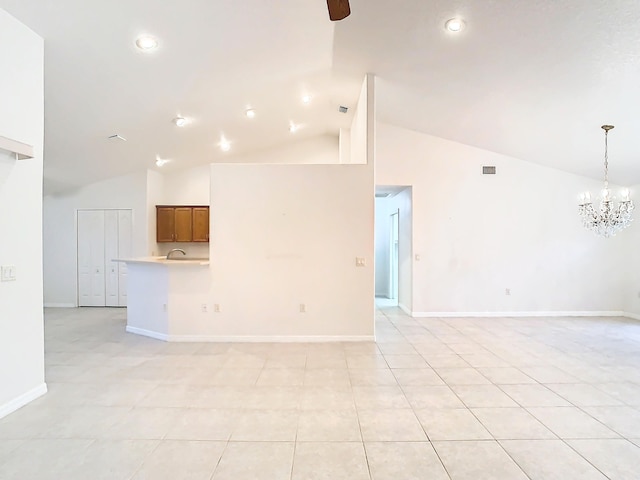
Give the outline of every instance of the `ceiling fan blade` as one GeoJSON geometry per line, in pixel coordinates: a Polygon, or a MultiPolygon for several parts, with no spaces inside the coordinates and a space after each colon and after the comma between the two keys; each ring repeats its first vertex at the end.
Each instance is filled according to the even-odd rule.
{"type": "Polygon", "coordinates": [[[334,21],[338,21],[343,19],[350,15],[351,11],[350,9],[349,0],[327,0],[327,4],[329,12],[330,20],[334,21]]]}

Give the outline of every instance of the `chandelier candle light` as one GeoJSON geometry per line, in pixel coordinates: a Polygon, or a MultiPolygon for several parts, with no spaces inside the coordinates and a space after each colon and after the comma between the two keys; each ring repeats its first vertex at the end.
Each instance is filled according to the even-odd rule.
{"type": "Polygon", "coordinates": [[[595,209],[591,201],[591,194],[587,192],[581,195],[581,203],[579,206],[579,212],[584,226],[598,235],[605,237],[609,237],[613,236],[618,232],[629,226],[632,220],[632,212],[634,208],[633,202],[629,197],[630,193],[628,189],[621,191],[621,201],[616,205],[609,189],[608,174],[608,133],[615,127],[611,125],[604,125],[601,127],[605,132],[605,149],[604,164],[605,168],[604,179],[604,187],[598,211],[595,209]]]}

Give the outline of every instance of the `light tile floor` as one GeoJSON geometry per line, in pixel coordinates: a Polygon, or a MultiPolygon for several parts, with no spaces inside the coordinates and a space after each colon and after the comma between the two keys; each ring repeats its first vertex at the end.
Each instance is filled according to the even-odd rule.
{"type": "Polygon", "coordinates": [[[46,375],[50,393],[0,421],[0,479],[217,480],[288,480],[561,479],[640,479],[640,323],[618,318],[502,319],[411,319],[396,308],[382,307],[376,313],[377,343],[298,344],[171,344],[124,333],[126,311],[117,309],[67,309],[46,311],[46,375]]]}

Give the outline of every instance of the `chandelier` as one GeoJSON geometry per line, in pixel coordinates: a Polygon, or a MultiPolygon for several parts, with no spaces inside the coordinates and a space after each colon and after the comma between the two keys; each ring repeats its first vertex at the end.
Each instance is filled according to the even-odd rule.
{"type": "Polygon", "coordinates": [[[613,236],[618,232],[629,226],[632,220],[632,212],[634,208],[634,204],[629,197],[630,194],[628,189],[621,191],[621,201],[616,205],[609,189],[608,174],[608,132],[615,127],[611,125],[603,125],[601,128],[605,131],[604,182],[604,187],[600,201],[599,209],[595,209],[591,201],[591,196],[589,192],[582,194],[579,208],[579,212],[584,226],[598,235],[605,237],[609,237],[613,236]]]}

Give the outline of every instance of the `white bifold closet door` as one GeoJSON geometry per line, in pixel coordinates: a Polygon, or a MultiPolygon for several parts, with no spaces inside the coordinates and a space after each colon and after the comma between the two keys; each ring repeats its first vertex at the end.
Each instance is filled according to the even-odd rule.
{"type": "Polygon", "coordinates": [[[111,261],[116,258],[131,257],[132,210],[78,210],[78,306],[126,306],[126,266],[121,263],[111,261]]]}

